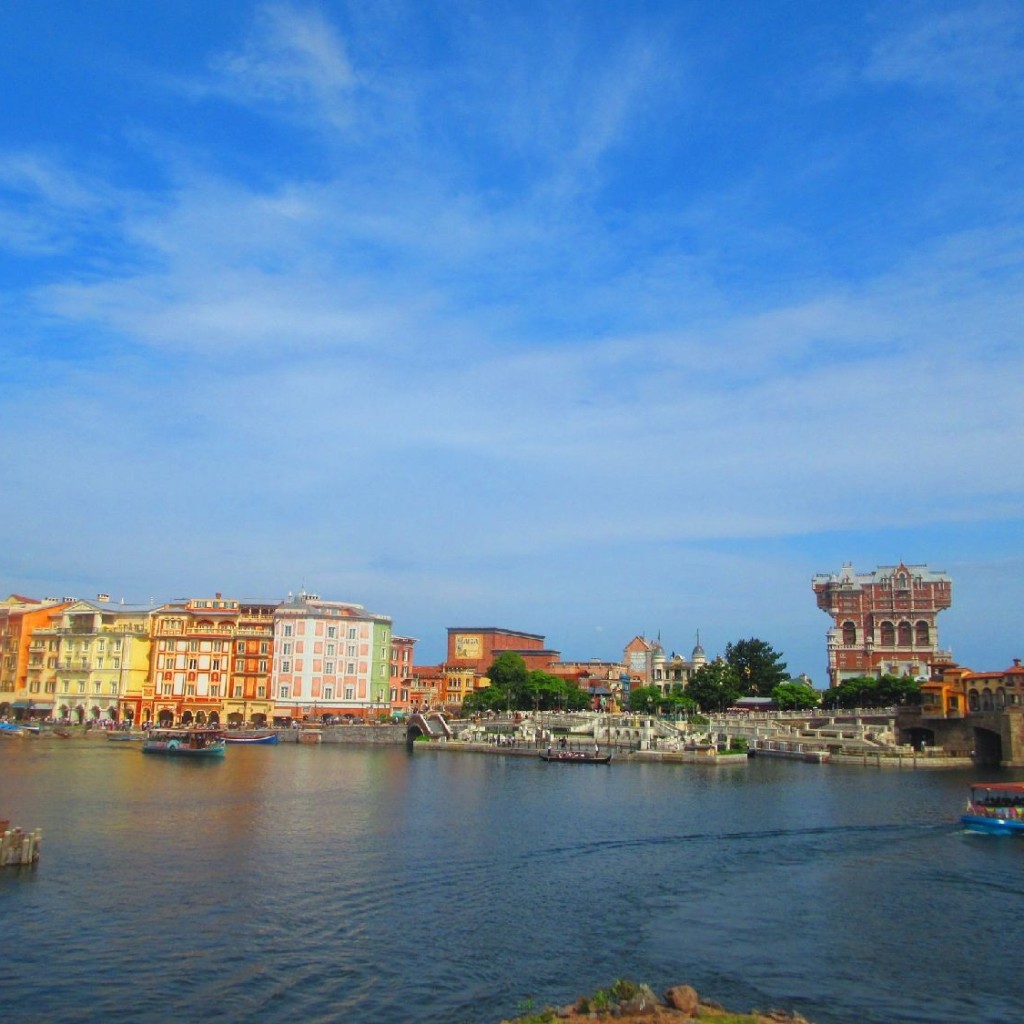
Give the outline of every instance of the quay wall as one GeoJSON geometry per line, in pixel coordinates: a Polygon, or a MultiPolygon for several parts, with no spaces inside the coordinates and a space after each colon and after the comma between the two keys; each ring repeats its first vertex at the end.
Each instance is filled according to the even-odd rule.
{"type": "Polygon", "coordinates": [[[315,732],[320,734],[320,741],[324,744],[364,744],[395,745],[404,744],[406,739],[406,727],[400,724],[372,725],[354,725],[325,726],[313,730],[291,729],[276,729],[280,742],[298,743],[303,733],[315,732]]]}

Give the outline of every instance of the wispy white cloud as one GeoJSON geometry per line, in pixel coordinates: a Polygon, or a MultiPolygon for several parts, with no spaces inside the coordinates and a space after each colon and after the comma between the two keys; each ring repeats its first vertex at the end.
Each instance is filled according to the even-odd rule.
{"type": "Polygon", "coordinates": [[[341,127],[349,122],[351,114],[350,92],[357,83],[342,40],[332,25],[317,9],[280,4],[267,4],[258,10],[253,27],[242,49],[220,54],[210,61],[214,76],[206,88],[233,100],[262,108],[268,104],[307,116],[311,113],[334,127],[341,127]]]}
{"type": "MultiPolygon", "coordinates": [[[[475,7],[457,9],[428,65],[367,57],[403,45],[395,13],[375,11],[376,39],[348,38],[317,8],[260,7],[243,43],[222,50],[184,92],[218,100],[218,116],[270,117],[318,143],[321,159],[274,165],[255,140],[246,152],[264,170],[247,178],[243,160],[166,123],[130,134],[163,175],[143,190],[118,187],[75,154],[20,152],[0,159],[0,244],[35,254],[71,253],[42,275],[7,281],[0,303],[18,336],[46,350],[46,364],[22,351],[3,366],[17,381],[0,402],[0,426],[12,440],[0,458],[4,492],[36,507],[24,559],[81,570],[138,563],[138,575],[200,589],[214,570],[269,595],[317,573],[317,586],[400,614],[412,594],[458,619],[467,608],[518,618],[530,606],[542,631],[560,603],[607,625],[627,596],[638,615],[700,616],[679,594],[692,582],[694,603],[728,619],[761,577],[786,572],[784,556],[748,550],[844,531],[860,535],[1022,519],[1024,423],[1016,387],[1023,374],[1024,271],[1019,199],[1012,191],[958,219],[930,211],[966,194],[954,167],[920,183],[925,226],[913,236],[866,228],[846,200],[862,183],[852,171],[861,136],[838,118],[820,127],[816,166],[758,160],[760,141],[721,142],[714,173],[678,185],[665,169],[650,193],[635,150],[665,158],[665,137],[687,123],[701,92],[678,38],[639,18],[622,36],[600,35],[587,17],[524,20],[510,33],[475,7]],[[117,507],[117,530],[91,519],[89,544],[61,527],[70,508],[107,509],[117,507]],[[815,203],[777,203],[778,192],[822,189],[834,177],[841,186],[815,203]],[[847,234],[852,257],[830,260],[829,246],[847,234]]],[[[903,24],[873,50],[871,79],[949,89],[981,72],[972,42],[940,74],[933,62],[955,43],[951,21],[903,24]]],[[[1017,44],[994,43],[992,17],[969,38],[992,51],[1005,84],[1017,44]]],[[[827,100],[853,104],[859,83],[848,78],[827,100]]]]}
{"type": "Polygon", "coordinates": [[[992,0],[951,9],[923,6],[921,19],[910,25],[898,25],[881,38],[874,48],[866,68],[867,78],[878,82],[907,84],[921,88],[959,94],[965,102],[1020,100],[1024,97],[1024,10],[1014,1],[992,0]]]}
{"type": "Polygon", "coordinates": [[[112,209],[113,190],[101,180],[68,169],[62,160],[36,152],[22,150],[0,154],[0,247],[28,254],[42,255],[61,252],[81,241],[83,235],[93,230],[112,209]]]}

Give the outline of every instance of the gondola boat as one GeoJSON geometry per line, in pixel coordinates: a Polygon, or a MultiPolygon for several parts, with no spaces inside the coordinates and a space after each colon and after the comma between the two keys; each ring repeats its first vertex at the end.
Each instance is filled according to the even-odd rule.
{"type": "Polygon", "coordinates": [[[150,729],[141,749],[143,753],[175,756],[209,758],[222,758],[225,754],[226,748],[224,732],[220,729],[180,727],[158,727],[150,729]]]}
{"type": "Polygon", "coordinates": [[[1024,836],[1024,782],[1003,783],[973,783],[970,787],[970,795],[965,812],[960,818],[965,828],[977,832],[1002,835],[1014,834],[1024,836]]]}
{"type": "Polygon", "coordinates": [[[541,760],[550,763],[579,764],[609,764],[613,755],[609,754],[590,753],[578,751],[559,751],[539,754],[541,760]]]}

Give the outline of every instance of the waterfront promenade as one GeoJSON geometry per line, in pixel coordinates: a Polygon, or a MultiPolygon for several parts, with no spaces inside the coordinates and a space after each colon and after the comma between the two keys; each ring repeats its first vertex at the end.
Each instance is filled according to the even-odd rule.
{"type": "MultiPolygon", "coordinates": [[[[743,763],[747,754],[809,762],[915,769],[967,767],[973,764],[969,756],[951,756],[938,747],[920,749],[896,742],[895,710],[866,709],[841,712],[764,712],[714,715],[693,721],[631,714],[524,712],[462,720],[446,718],[440,728],[416,716],[404,722],[334,724],[300,723],[275,730],[281,743],[369,745],[407,745],[411,731],[422,734],[415,749],[514,756],[535,756],[554,744],[565,743],[570,750],[592,751],[596,742],[603,753],[611,753],[617,761],[734,765],[743,763]]],[[[95,739],[106,738],[105,730],[78,728],[73,735],[95,739]]]]}

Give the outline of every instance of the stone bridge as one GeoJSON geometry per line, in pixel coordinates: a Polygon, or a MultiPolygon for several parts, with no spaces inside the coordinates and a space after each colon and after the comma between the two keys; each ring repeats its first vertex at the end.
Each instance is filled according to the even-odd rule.
{"type": "Polygon", "coordinates": [[[897,728],[902,741],[916,745],[922,741],[950,752],[972,757],[981,764],[1009,767],[1024,767],[1024,709],[1018,708],[991,711],[973,712],[954,718],[929,717],[922,713],[922,708],[899,708],[897,715],[897,728]]]}
{"type": "Polygon", "coordinates": [[[418,713],[412,715],[408,722],[406,733],[406,744],[409,749],[420,735],[432,740],[443,739],[450,740],[454,734],[442,714],[435,712],[425,715],[418,713]]]}

